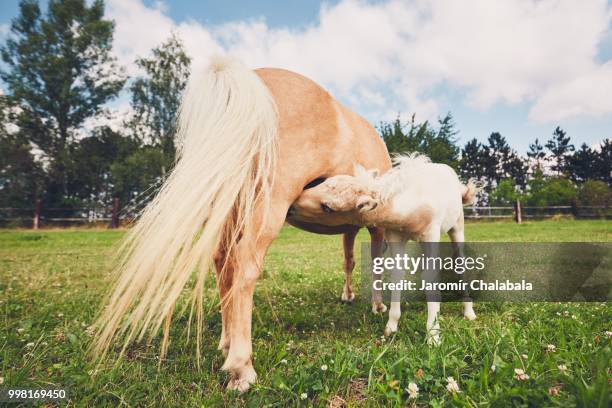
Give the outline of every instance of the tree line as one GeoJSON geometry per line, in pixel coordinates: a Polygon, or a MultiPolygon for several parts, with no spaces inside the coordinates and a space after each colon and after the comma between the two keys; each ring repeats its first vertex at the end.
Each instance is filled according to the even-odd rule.
{"type": "MultiPolygon", "coordinates": [[[[129,79],[112,54],[114,22],[104,18],[104,1],[50,0],[44,14],[37,0],[23,0],[4,44],[0,46],[0,75],[5,93],[0,96],[0,207],[30,208],[38,198],[45,208],[62,208],[68,214],[78,209],[108,205],[117,196],[122,203],[145,201],[149,192],[154,192],[174,163],[176,122],[181,96],[189,76],[190,60],[178,36],[172,35],[163,43],[135,61],[140,74],[129,79]],[[109,104],[118,99],[129,100],[130,114],[114,127],[109,125],[109,104]]],[[[551,138],[542,145],[536,139],[525,157],[518,154],[498,132],[491,133],[485,144],[474,138],[461,147],[457,141],[457,130],[450,112],[435,125],[426,122],[418,123],[414,116],[406,123],[398,120],[380,123],[378,130],[391,153],[417,151],[427,154],[433,161],[445,163],[455,168],[464,179],[476,179],[484,187],[481,201],[493,204],[506,204],[520,198],[536,205],[566,204],[578,200],[594,205],[609,205],[610,199],[612,142],[606,138],[597,150],[584,145],[576,150],[567,134],[560,128],[555,129],[551,138]]]]}
{"type": "Polygon", "coordinates": [[[457,131],[450,112],[435,126],[426,121],[421,123],[416,122],[414,114],[406,124],[399,118],[391,123],[381,123],[378,127],[390,153],[417,151],[426,154],[435,162],[444,163],[454,168],[465,181],[469,179],[475,180],[482,188],[479,200],[480,204],[499,205],[511,205],[518,199],[530,206],[577,205],[590,206],[609,206],[612,199],[612,140],[604,139],[596,149],[583,144],[577,150],[567,133],[559,127],[555,128],[548,140],[543,144],[537,139],[531,144],[525,156],[520,155],[499,132],[492,132],[483,144],[474,137],[461,147],[457,143],[457,131]]]}

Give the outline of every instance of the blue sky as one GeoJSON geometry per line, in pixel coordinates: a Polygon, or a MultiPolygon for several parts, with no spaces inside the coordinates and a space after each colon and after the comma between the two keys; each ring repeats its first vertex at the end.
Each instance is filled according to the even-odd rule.
{"type": "MultiPolygon", "coordinates": [[[[522,153],[536,137],[546,141],[557,125],[564,127],[576,145],[586,142],[589,146],[612,136],[612,9],[610,1],[534,0],[457,2],[452,0],[424,1],[384,1],[368,2],[347,0],[322,3],[311,1],[195,1],[107,0],[107,14],[117,24],[115,53],[130,74],[138,74],[132,62],[165,39],[171,31],[178,33],[196,64],[205,62],[210,55],[221,52],[238,56],[251,66],[280,66],[301,72],[322,84],[344,103],[374,123],[394,118],[399,112],[406,119],[415,111],[418,119],[433,119],[451,110],[455,118],[461,143],[475,137],[483,141],[493,131],[499,131],[522,153]]],[[[3,0],[0,5],[0,35],[5,35],[7,26],[16,14],[18,1],[3,0]]],[[[127,99],[126,94],[111,106],[118,110],[126,108],[127,99]]]]}

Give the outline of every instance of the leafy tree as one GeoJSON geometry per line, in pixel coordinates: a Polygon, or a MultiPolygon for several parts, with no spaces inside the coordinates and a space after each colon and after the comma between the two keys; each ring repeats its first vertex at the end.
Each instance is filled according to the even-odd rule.
{"type": "Polygon", "coordinates": [[[41,165],[35,159],[31,146],[21,133],[10,131],[9,127],[14,127],[15,113],[14,109],[10,106],[6,97],[2,96],[0,100],[0,207],[25,208],[32,206],[43,182],[44,177],[41,165]]]}
{"type": "Polygon", "coordinates": [[[550,150],[553,161],[552,170],[556,171],[558,176],[565,174],[567,170],[567,163],[569,154],[575,150],[574,146],[570,142],[570,137],[566,135],[566,132],[558,126],[553,133],[553,137],[545,144],[546,148],[550,150]]]}
{"type": "Polygon", "coordinates": [[[163,166],[169,166],[173,163],[175,151],[174,140],[176,129],[176,121],[182,93],[186,86],[189,73],[190,59],[185,52],[182,43],[176,36],[172,35],[169,39],[160,46],[153,49],[151,57],[137,59],[136,64],[145,72],[145,76],[136,79],[130,87],[132,95],[132,105],[135,114],[131,125],[136,136],[145,142],[161,148],[164,156],[163,166]]]}
{"type": "Polygon", "coordinates": [[[572,205],[576,197],[577,193],[575,185],[568,179],[556,177],[549,178],[545,178],[541,171],[536,171],[533,178],[528,183],[528,191],[525,198],[526,204],[532,206],[572,205]]]}
{"type": "Polygon", "coordinates": [[[579,187],[577,198],[577,206],[600,206],[609,207],[612,203],[612,190],[605,182],[598,180],[587,180],[579,187]]]}
{"type": "Polygon", "coordinates": [[[86,120],[99,114],[104,104],[118,95],[124,82],[110,52],[114,26],[113,22],[104,19],[104,5],[102,0],[95,0],[89,4],[84,0],[49,0],[47,14],[43,17],[37,0],[23,0],[20,4],[20,14],[12,21],[11,34],[0,52],[4,65],[0,78],[5,82],[9,96],[19,107],[18,125],[23,138],[37,147],[48,162],[48,176],[47,195],[50,200],[59,203],[64,197],[69,196],[67,170],[69,166],[71,145],[76,140],[78,131],[86,120]]]}
{"type": "Polygon", "coordinates": [[[138,141],[115,132],[108,127],[104,126],[97,129],[89,136],[74,143],[72,148],[70,165],[68,169],[70,183],[69,187],[74,196],[84,201],[90,201],[94,203],[108,203],[115,194],[114,181],[112,176],[111,167],[113,163],[123,161],[140,148],[138,141]]]}
{"type": "Polygon", "coordinates": [[[505,206],[514,204],[517,199],[521,197],[520,193],[517,189],[515,182],[511,179],[505,179],[498,184],[495,189],[493,189],[489,195],[489,200],[490,204],[495,205],[505,206]]]}

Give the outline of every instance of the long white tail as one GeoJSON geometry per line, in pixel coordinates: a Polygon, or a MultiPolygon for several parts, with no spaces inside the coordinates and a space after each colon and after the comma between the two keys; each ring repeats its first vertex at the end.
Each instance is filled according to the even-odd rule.
{"type": "Polygon", "coordinates": [[[212,263],[214,253],[224,242],[233,245],[239,238],[240,231],[249,227],[256,203],[265,205],[269,199],[277,148],[277,110],[271,94],[259,77],[236,60],[216,57],[204,72],[192,74],[181,105],[177,146],[177,163],[156,197],[145,209],[122,247],[117,280],[97,323],[98,333],[92,347],[93,354],[101,358],[106,354],[114,338],[122,336],[124,349],[132,340],[155,336],[164,323],[162,356],[166,350],[170,323],[177,299],[192,276],[196,272],[192,299],[198,314],[199,333],[201,329],[202,297],[204,280],[212,263]]]}

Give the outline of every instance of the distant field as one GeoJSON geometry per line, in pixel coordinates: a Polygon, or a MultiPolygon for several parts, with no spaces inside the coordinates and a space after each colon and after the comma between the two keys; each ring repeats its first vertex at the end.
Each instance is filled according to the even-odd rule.
{"type": "MultiPolygon", "coordinates": [[[[234,404],[252,406],[395,406],[439,406],[451,404],[462,406],[608,406],[611,387],[612,304],[603,303],[476,304],[477,321],[463,321],[459,303],[442,305],[442,345],[431,348],[425,344],[425,304],[406,304],[397,335],[387,339],[381,337],[387,317],[371,315],[368,305],[358,302],[348,305],[339,301],[343,282],[341,240],[339,236],[319,236],[286,227],[271,249],[256,292],[256,308],[253,320],[254,364],[259,376],[257,384],[244,396],[222,391],[228,376],[218,370],[224,360],[216,348],[221,327],[214,292],[211,288],[200,372],[195,366],[195,342],[186,338],[187,318],[176,319],[168,357],[158,370],[157,345],[135,345],[117,366],[102,366],[95,377],[85,352],[90,340],[87,329],[106,290],[112,249],[125,232],[104,230],[0,231],[0,374],[5,386],[68,388],[73,405],[109,406],[126,405],[206,406],[234,404]],[[449,375],[457,381],[461,392],[452,395],[445,389],[449,375]],[[420,387],[417,400],[408,399],[407,383],[414,382],[420,387]],[[529,380],[515,379],[515,368],[523,369],[529,380]],[[555,351],[547,351],[547,345],[554,345],[555,351]]],[[[467,241],[530,242],[612,241],[612,221],[561,221],[528,222],[520,225],[508,222],[467,224],[467,241]]],[[[360,234],[359,241],[367,241],[367,233],[360,234]]],[[[356,288],[361,273],[356,267],[356,288]]]]}

